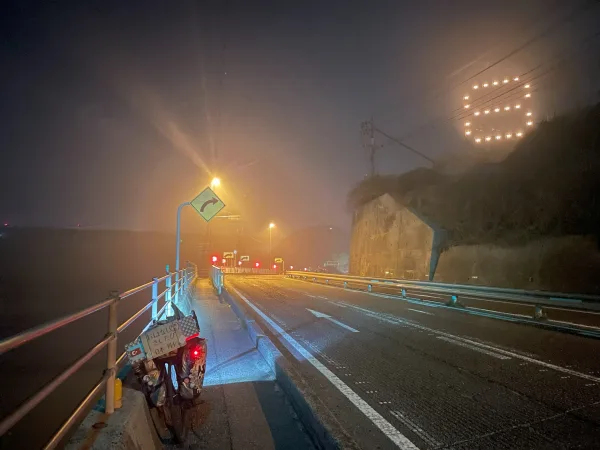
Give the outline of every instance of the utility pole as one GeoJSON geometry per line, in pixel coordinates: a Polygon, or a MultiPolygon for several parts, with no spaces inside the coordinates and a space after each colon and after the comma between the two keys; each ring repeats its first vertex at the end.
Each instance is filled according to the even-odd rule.
{"type": "Polygon", "coordinates": [[[361,123],[361,133],[366,140],[363,144],[369,151],[369,156],[371,169],[370,173],[371,177],[375,176],[376,172],[375,158],[375,154],[377,147],[375,144],[375,128],[373,124],[373,117],[368,121],[361,123]]]}

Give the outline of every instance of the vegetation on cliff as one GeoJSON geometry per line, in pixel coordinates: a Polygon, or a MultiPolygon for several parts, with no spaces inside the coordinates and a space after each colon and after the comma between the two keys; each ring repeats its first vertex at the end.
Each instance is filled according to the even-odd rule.
{"type": "Polygon", "coordinates": [[[501,162],[476,165],[459,175],[447,175],[432,169],[421,168],[399,176],[380,176],[367,179],[356,186],[348,195],[348,206],[354,210],[386,193],[392,195],[397,202],[408,207],[429,223],[447,231],[450,245],[483,243],[506,244],[518,244],[545,236],[586,235],[600,236],[600,104],[592,107],[544,121],[517,145],[514,150],[501,162]]]}

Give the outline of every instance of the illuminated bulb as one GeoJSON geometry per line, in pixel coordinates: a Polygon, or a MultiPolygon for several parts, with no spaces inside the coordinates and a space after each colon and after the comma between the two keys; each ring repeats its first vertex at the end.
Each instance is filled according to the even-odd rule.
{"type": "Polygon", "coordinates": [[[469,136],[470,134],[471,136],[471,130],[467,130],[465,133],[465,135],[469,136]]]}
{"type": "Polygon", "coordinates": [[[512,108],[509,106],[505,106],[504,110],[507,111],[508,111],[512,108]]]}
{"type": "Polygon", "coordinates": [[[469,95],[465,95],[463,98],[464,100],[468,100],[469,99],[469,95]]]}
{"type": "Polygon", "coordinates": [[[499,112],[500,110],[500,108],[495,108],[494,110],[495,112],[499,112]]]}
{"type": "Polygon", "coordinates": [[[474,114],[475,116],[479,116],[480,114],[480,112],[479,111],[475,111],[474,114]]]}
{"type": "Polygon", "coordinates": [[[530,88],[530,84],[525,84],[524,87],[525,88],[527,89],[530,88]]]}
{"type": "Polygon", "coordinates": [[[491,139],[491,136],[488,136],[484,139],[487,141],[491,141],[492,137],[491,139]]]}
{"type": "Polygon", "coordinates": [[[484,114],[489,114],[490,112],[490,110],[486,110],[485,109],[484,114]]]}
{"type": "Polygon", "coordinates": [[[496,135],[496,140],[499,140],[503,137],[501,135],[496,135]]]}
{"type": "Polygon", "coordinates": [[[511,133],[507,133],[506,136],[507,139],[509,139],[513,136],[512,135],[511,133]]]}
{"type": "Polygon", "coordinates": [[[531,96],[530,92],[529,94],[528,92],[525,96],[525,98],[530,98],[531,96]]]}
{"type": "Polygon", "coordinates": [[[521,132],[517,132],[516,135],[518,137],[522,137],[523,135],[523,133],[521,132]]]}
{"type": "Polygon", "coordinates": [[[509,83],[509,79],[504,79],[503,82],[505,84],[509,83]]]}
{"type": "Polygon", "coordinates": [[[533,124],[533,122],[532,121],[528,121],[527,124],[527,126],[532,126],[533,124]]]}
{"type": "Polygon", "coordinates": [[[528,117],[532,116],[532,112],[528,112],[527,111],[526,116],[530,116],[528,117]]]}
{"type": "Polygon", "coordinates": [[[520,106],[522,105],[519,104],[515,105],[516,110],[517,109],[520,109],[522,107],[520,106]]]}
{"type": "Polygon", "coordinates": [[[487,87],[490,85],[488,83],[484,83],[483,86],[483,87],[487,87]]]}
{"type": "Polygon", "coordinates": [[[475,141],[476,143],[480,143],[481,142],[481,138],[475,138],[475,141]]]}
{"type": "Polygon", "coordinates": [[[498,81],[494,81],[493,84],[495,86],[496,86],[500,83],[498,81]]]}
{"type": "Polygon", "coordinates": [[[464,107],[465,109],[469,109],[470,107],[469,103],[468,105],[467,103],[464,107]]]}
{"type": "Polygon", "coordinates": [[[464,125],[468,127],[469,126],[471,125],[471,122],[466,122],[464,125]]]}
{"type": "Polygon", "coordinates": [[[519,81],[519,77],[514,77],[513,80],[515,81],[519,81]]]}
{"type": "Polygon", "coordinates": [[[474,90],[475,88],[475,90],[479,88],[479,86],[478,85],[474,85],[473,88],[474,90]]]}

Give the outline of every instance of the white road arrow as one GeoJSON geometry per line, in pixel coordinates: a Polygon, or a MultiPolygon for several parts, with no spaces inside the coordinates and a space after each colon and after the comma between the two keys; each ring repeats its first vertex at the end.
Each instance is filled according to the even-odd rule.
{"type": "Polygon", "coordinates": [[[323,318],[328,320],[343,328],[355,333],[358,333],[359,331],[337,320],[326,314],[307,308],[306,309],[316,317],[319,318],[323,318]]]}

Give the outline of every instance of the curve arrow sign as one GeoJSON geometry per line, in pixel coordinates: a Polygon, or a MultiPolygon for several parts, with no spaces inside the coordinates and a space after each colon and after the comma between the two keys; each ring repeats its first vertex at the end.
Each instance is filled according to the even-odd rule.
{"type": "Polygon", "coordinates": [[[218,203],[218,199],[214,197],[211,198],[203,203],[200,209],[200,212],[204,212],[205,208],[210,204],[214,205],[214,204],[218,203]]]}

